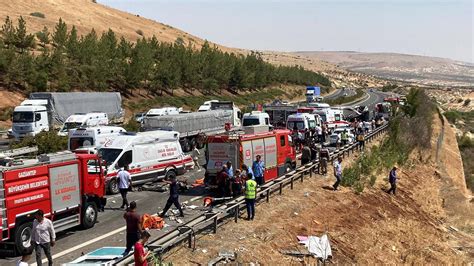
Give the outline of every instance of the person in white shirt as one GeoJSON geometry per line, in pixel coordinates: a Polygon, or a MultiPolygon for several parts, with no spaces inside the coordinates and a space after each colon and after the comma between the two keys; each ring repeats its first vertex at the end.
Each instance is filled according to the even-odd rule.
{"type": "Polygon", "coordinates": [[[54,228],[52,222],[48,219],[44,217],[44,213],[42,210],[38,210],[35,215],[35,219],[33,223],[31,242],[34,246],[36,255],[36,262],[38,266],[42,266],[42,258],[41,250],[42,248],[48,260],[48,265],[52,266],[53,264],[51,253],[51,249],[55,244],[55,239],[56,237],[54,228]]]}
{"type": "Polygon", "coordinates": [[[131,182],[131,176],[129,172],[128,171],[128,165],[125,165],[123,170],[120,170],[117,175],[119,190],[122,197],[122,204],[120,208],[128,208],[129,206],[127,198],[127,194],[132,185],[131,182]]]}
{"type": "Polygon", "coordinates": [[[199,164],[199,158],[200,152],[198,148],[196,146],[193,150],[192,156],[194,163],[195,166],[197,167],[198,171],[201,171],[201,166],[199,164]]]}
{"type": "Polygon", "coordinates": [[[334,163],[334,175],[336,179],[336,181],[333,186],[333,189],[336,190],[337,190],[340,183],[342,179],[342,157],[338,157],[338,158],[334,163]]]}
{"type": "Polygon", "coordinates": [[[29,265],[28,262],[31,256],[32,252],[30,251],[24,251],[22,255],[22,257],[18,262],[17,260],[16,266],[27,266],[29,265]]]}

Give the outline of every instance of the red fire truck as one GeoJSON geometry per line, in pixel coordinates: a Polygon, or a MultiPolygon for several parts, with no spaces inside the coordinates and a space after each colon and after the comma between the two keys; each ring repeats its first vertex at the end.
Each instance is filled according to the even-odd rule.
{"type": "Polygon", "coordinates": [[[265,165],[265,171],[264,176],[265,182],[274,179],[296,167],[296,153],[290,141],[291,130],[284,130],[276,130],[253,134],[246,134],[242,131],[231,132],[226,134],[208,136],[207,157],[208,155],[207,176],[215,176],[221,170],[223,165],[228,161],[232,162],[234,169],[240,168],[244,164],[251,167],[255,159],[256,155],[260,155],[265,165]]]}
{"type": "Polygon", "coordinates": [[[11,163],[12,166],[0,166],[0,226],[2,234],[1,251],[15,251],[19,253],[33,248],[30,242],[32,231],[32,224],[35,212],[40,209],[44,211],[46,217],[52,220],[56,231],[62,231],[80,225],[85,228],[93,227],[97,220],[97,213],[100,206],[105,206],[105,195],[104,180],[100,158],[94,154],[76,154],[69,152],[60,152],[52,154],[40,155],[37,159],[11,163]]]}

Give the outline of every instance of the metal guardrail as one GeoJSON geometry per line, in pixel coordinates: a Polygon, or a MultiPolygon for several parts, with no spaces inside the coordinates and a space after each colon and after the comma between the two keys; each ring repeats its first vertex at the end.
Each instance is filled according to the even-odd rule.
{"type": "MultiPolygon", "coordinates": [[[[198,233],[210,227],[214,233],[217,233],[218,225],[228,218],[234,218],[234,222],[238,222],[240,211],[245,209],[245,199],[243,195],[237,198],[220,204],[216,206],[209,211],[179,226],[175,229],[160,237],[149,242],[148,247],[156,254],[160,257],[168,250],[172,247],[186,240],[190,249],[192,246],[193,237],[198,233]]],[[[319,160],[305,164],[292,171],[261,186],[257,192],[256,197],[256,202],[269,201],[271,195],[277,193],[281,195],[285,187],[289,186],[293,189],[295,181],[303,182],[305,176],[309,174],[311,179],[314,169],[319,167],[319,160]]],[[[359,149],[359,144],[356,142],[343,146],[330,154],[330,163],[339,156],[345,157],[354,152],[359,149]]],[[[387,123],[367,135],[364,141],[369,142],[382,135],[389,128],[387,123]]],[[[133,262],[133,254],[130,254],[115,262],[115,265],[127,265],[133,262]]]]}

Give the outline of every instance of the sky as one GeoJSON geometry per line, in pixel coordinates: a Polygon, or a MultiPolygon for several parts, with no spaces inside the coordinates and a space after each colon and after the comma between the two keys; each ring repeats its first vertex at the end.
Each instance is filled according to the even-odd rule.
{"type": "Polygon", "coordinates": [[[258,50],[291,51],[349,51],[372,52],[392,52],[441,57],[473,63],[474,37],[474,0],[364,0],[360,1],[350,0],[297,0],[293,1],[271,0],[98,0],[102,4],[165,23],[207,40],[230,47],[258,50]]]}

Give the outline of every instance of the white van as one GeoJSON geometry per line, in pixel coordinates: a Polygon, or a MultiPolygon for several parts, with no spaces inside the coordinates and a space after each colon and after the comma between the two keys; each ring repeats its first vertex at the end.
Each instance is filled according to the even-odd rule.
{"type": "Polygon", "coordinates": [[[69,131],[68,138],[68,150],[73,151],[77,153],[97,153],[98,149],[105,145],[105,146],[122,133],[126,132],[125,128],[120,127],[110,126],[98,126],[100,127],[81,128],[73,129],[69,131]]]}
{"type": "Polygon", "coordinates": [[[192,169],[194,165],[192,158],[182,152],[179,140],[179,133],[175,131],[167,131],[158,130],[138,133],[123,133],[108,144],[103,146],[98,152],[105,163],[107,171],[105,179],[107,189],[109,193],[114,194],[119,193],[117,178],[118,171],[128,164],[132,179],[133,185],[147,183],[145,182],[156,181],[162,178],[168,178],[185,173],[187,169],[192,169]]]}
{"type": "Polygon", "coordinates": [[[211,104],[214,102],[220,102],[217,100],[209,100],[211,101],[206,101],[199,107],[198,112],[208,111],[211,110],[211,104]]]}
{"type": "Polygon", "coordinates": [[[87,127],[104,126],[108,125],[109,121],[107,113],[88,113],[86,114],[75,114],[68,117],[64,123],[62,127],[58,133],[59,136],[67,136],[69,131],[81,127],[87,127]]]}
{"type": "Polygon", "coordinates": [[[294,130],[296,126],[297,131],[298,130],[303,130],[307,129],[314,128],[319,125],[320,126],[321,125],[321,121],[319,117],[313,114],[305,113],[298,113],[288,116],[286,125],[289,130],[294,130]]]}
{"type": "Polygon", "coordinates": [[[269,118],[269,114],[264,112],[258,111],[253,111],[250,113],[245,113],[243,116],[242,122],[242,126],[246,127],[247,126],[259,126],[263,125],[270,126],[269,118]]]}
{"type": "Polygon", "coordinates": [[[151,109],[147,112],[145,116],[148,117],[161,116],[168,115],[172,115],[179,114],[182,110],[182,108],[172,107],[164,107],[162,108],[155,108],[151,109]]]}

